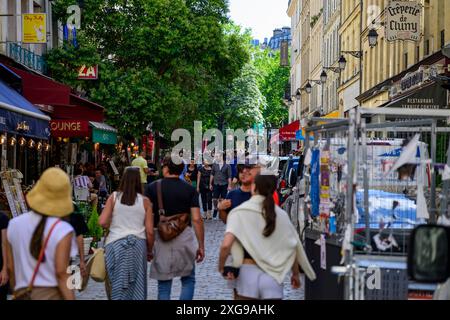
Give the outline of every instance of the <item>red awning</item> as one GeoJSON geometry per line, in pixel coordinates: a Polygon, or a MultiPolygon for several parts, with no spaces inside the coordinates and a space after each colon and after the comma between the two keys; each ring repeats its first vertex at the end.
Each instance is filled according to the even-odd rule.
{"type": "Polygon", "coordinates": [[[9,68],[22,78],[23,92],[24,97],[34,104],[49,105],[64,105],[70,103],[70,96],[71,88],[63,84],[54,81],[46,77],[28,72],[12,67],[9,68]]]}
{"type": "Polygon", "coordinates": [[[78,119],[88,121],[100,122],[104,122],[105,119],[103,109],[99,110],[98,108],[94,109],[86,105],[75,105],[69,104],[71,105],[59,105],[55,106],[52,116],[51,114],[52,119],[69,120],[78,119]]]}
{"type": "Polygon", "coordinates": [[[73,137],[86,137],[90,136],[89,127],[89,121],[79,120],[52,120],[50,123],[51,135],[54,137],[60,137],[64,138],[73,137]]]}
{"type": "Polygon", "coordinates": [[[300,128],[300,122],[301,121],[297,120],[284,127],[279,130],[279,140],[283,142],[288,141],[295,141],[296,139],[296,133],[300,128]]]}
{"type": "Polygon", "coordinates": [[[70,98],[71,104],[75,105],[84,106],[103,112],[104,108],[104,107],[98,104],[86,99],[81,97],[74,94],[70,94],[70,98]]]}
{"type": "Polygon", "coordinates": [[[10,68],[22,78],[23,94],[29,101],[36,105],[49,105],[54,107],[51,113],[52,119],[69,120],[78,120],[100,122],[104,122],[104,108],[100,105],[78,96],[72,93],[70,87],[52,80],[52,79],[12,67],[10,68]]]}

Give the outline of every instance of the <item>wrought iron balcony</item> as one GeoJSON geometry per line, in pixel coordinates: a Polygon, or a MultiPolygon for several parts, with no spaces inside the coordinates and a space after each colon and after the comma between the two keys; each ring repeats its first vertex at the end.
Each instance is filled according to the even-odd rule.
{"type": "Polygon", "coordinates": [[[11,58],[20,63],[40,73],[45,74],[47,70],[47,66],[45,61],[42,56],[38,55],[31,51],[22,47],[16,43],[8,42],[7,45],[7,55],[11,58]]]}

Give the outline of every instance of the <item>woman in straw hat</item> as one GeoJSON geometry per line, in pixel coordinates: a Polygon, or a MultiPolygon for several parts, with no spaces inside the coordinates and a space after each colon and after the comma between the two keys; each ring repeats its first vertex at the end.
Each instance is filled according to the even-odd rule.
{"type": "Polygon", "coordinates": [[[70,224],[62,220],[74,211],[71,195],[72,191],[70,180],[66,173],[60,169],[50,168],[44,172],[37,184],[26,197],[27,202],[31,211],[11,220],[7,232],[8,262],[11,278],[11,285],[14,290],[16,299],[46,300],[71,300],[75,298],[73,290],[67,286],[69,275],[67,269],[69,265],[70,257],[76,255],[76,245],[74,245],[74,230],[70,224]]]}

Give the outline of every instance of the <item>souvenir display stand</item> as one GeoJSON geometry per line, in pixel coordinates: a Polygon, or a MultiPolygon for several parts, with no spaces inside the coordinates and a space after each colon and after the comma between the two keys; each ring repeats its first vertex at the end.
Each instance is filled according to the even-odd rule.
{"type": "Polygon", "coordinates": [[[3,192],[7,200],[12,219],[14,218],[28,211],[28,210],[22,188],[22,183],[23,175],[20,171],[16,170],[7,170],[0,173],[1,182],[3,192]]]}
{"type": "MultiPolygon", "coordinates": [[[[418,224],[437,221],[438,215],[448,210],[438,208],[437,199],[442,199],[441,180],[450,180],[450,163],[446,166],[450,131],[443,120],[450,119],[450,110],[407,110],[399,108],[385,108],[381,109],[352,109],[349,118],[328,120],[313,117],[312,125],[306,128],[305,153],[305,179],[301,181],[306,192],[303,210],[305,219],[304,228],[301,233],[308,255],[319,278],[316,282],[305,281],[305,299],[346,299],[350,300],[407,299],[418,286],[408,281],[406,274],[406,259],[410,232],[418,224]],[[375,271],[382,281],[373,286],[367,284],[375,271]],[[439,172],[448,171],[448,178],[441,178],[439,172]],[[334,281],[337,287],[329,288],[334,281]]],[[[425,291],[434,289],[428,286],[425,291]]]]}

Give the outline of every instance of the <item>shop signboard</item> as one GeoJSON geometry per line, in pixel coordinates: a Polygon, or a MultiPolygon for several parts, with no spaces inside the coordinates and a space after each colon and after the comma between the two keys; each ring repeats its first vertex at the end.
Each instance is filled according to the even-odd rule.
{"type": "Polygon", "coordinates": [[[81,80],[97,80],[98,78],[98,65],[92,66],[90,66],[82,65],[78,71],[78,79],[81,80]]]}
{"type": "Polygon", "coordinates": [[[448,109],[447,92],[442,86],[437,83],[434,83],[423,88],[419,89],[415,92],[404,97],[396,100],[389,104],[389,107],[397,108],[418,109],[427,109],[431,110],[442,109],[448,109]]]}
{"type": "Polygon", "coordinates": [[[40,13],[34,13],[32,14],[22,14],[22,43],[36,44],[48,42],[46,36],[47,36],[46,20],[47,19],[46,14],[40,13]]]}
{"type": "Polygon", "coordinates": [[[281,41],[280,54],[280,66],[284,67],[288,67],[289,65],[289,43],[287,40],[283,40],[281,41]]]}
{"type": "Polygon", "coordinates": [[[85,137],[89,136],[89,122],[81,120],[52,120],[50,123],[51,135],[54,137],[85,137]]]}
{"type": "Polygon", "coordinates": [[[109,161],[111,168],[112,168],[115,175],[118,176],[119,174],[119,172],[113,160],[111,160],[109,161]]]}
{"type": "Polygon", "coordinates": [[[98,129],[97,128],[93,128],[93,140],[95,143],[99,143],[104,144],[113,145],[117,143],[117,134],[114,132],[107,131],[98,129]]]}
{"type": "Polygon", "coordinates": [[[386,20],[385,29],[387,41],[391,41],[405,40],[419,42],[421,37],[421,18],[422,6],[416,1],[391,1],[386,9],[386,20]]]}

